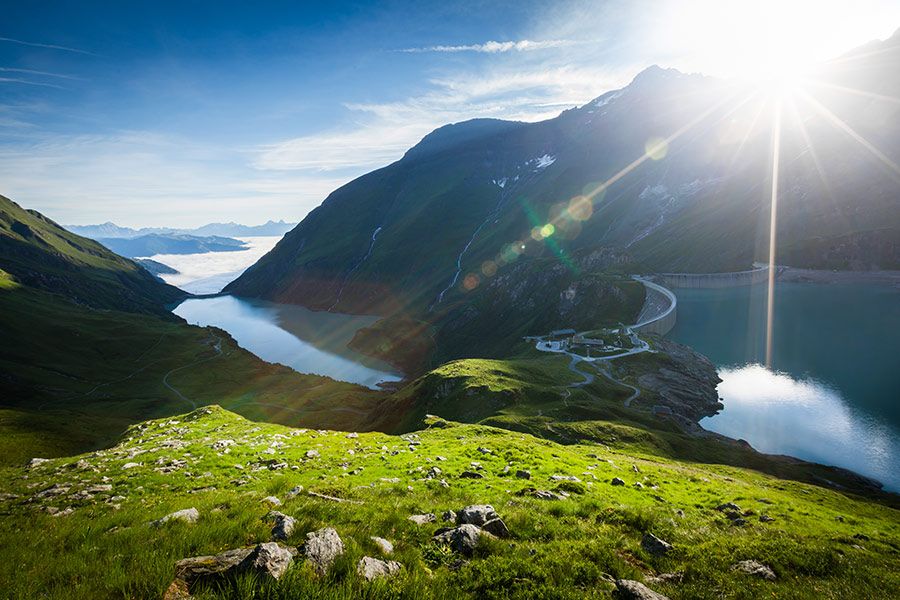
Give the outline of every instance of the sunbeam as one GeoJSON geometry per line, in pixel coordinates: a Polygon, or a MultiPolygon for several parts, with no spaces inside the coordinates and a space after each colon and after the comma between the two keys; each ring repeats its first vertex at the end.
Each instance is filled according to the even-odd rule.
{"type": "Polygon", "coordinates": [[[779,96],[775,101],[775,108],[773,117],[772,138],[772,174],[770,204],[768,279],[766,329],[766,366],[771,369],[773,356],[774,315],[775,266],[777,235],[778,186],[781,136],[781,120],[782,100],[779,96]]]}

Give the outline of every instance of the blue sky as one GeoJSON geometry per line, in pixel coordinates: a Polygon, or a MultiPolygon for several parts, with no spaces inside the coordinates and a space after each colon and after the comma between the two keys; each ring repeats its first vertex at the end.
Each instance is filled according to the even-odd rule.
{"type": "MultiPolygon", "coordinates": [[[[538,121],[627,83],[639,70],[652,63],[728,76],[747,53],[736,49],[757,47],[757,37],[740,37],[741,24],[759,3],[737,0],[723,13],[713,0],[642,0],[599,2],[393,2],[313,3],[291,2],[32,2],[0,1],[0,193],[64,223],[83,224],[111,220],[123,225],[191,226],[213,221],[263,222],[269,218],[299,220],[334,188],[358,175],[398,159],[408,147],[437,126],[478,116],[538,121]]],[[[885,0],[862,0],[851,3],[817,4],[810,24],[827,44],[815,50],[824,56],[891,33],[900,25],[900,8],[885,0]]]]}

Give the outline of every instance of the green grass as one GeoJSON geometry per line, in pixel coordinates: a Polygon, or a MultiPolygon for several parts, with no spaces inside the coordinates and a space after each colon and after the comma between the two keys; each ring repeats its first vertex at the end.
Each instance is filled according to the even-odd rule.
{"type": "Polygon", "coordinates": [[[279,509],[300,521],[290,544],[301,544],[306,532],[324,526],[336,527],[348,550],[322,581],[297,562],[279,584],[238,580],[219,590],[207,590],[199,598],[609,598],[611,576],[640,580],[661,572],[683,572],[681,584],[650,584],[672,598],[894,598],[900,591],[900,516],[895,509],[813,486],[780,480],[741,468],[704,465],[656,457],[631,456],[599,445],[562,445],[523,434],[477,425],[453,425],[419,431],[420,445],[411,451],[405,439],[378,433],[361,433],[356,440],[332,431],[297,430],[247,421],[222,409],[209,408],[131,428],[119,446],[82,456],[55,460],[34,468],[8,467],[0,471],[3,491],[20,497],[0,504],[0,555],[16,558],[0,562],[0,579],[9,598],[159,598],[172,578],[174,560],[268,540],[263,496],[282,496],[294,485],[361,502],[336,504],[301,494],[279,509]],[[439,524],[417,526],[405,518],[410,514],[440,511],[491,502],[508,524],[513,537],[485,544],[458,570],[450,568],[451,557],[432,544],[429,537],[439,524]],[[355,575],[355,562],[363,555],[380,556],[369,537],[375,535],[390,539],[405,570],[397,579],[368,586],[355,575]],[[66,497],[29,503],[30,496],[54,483],[72,483],[72,492],[106,478],[123,500],[76,502],[66,497]],[[546,503],[517,493],[528,486],[552,490],[554,474],[576,475],[584,482],[566,500],[546,503]],[[749,516],[747,527],[734,527],[713,507],[727,500],[777,519],[766,525],[749,516]],[[779,578],[773,583],[749,579],[730,570],[731,563],[754,558],[772,566],[779,578]],[[148,521],[191,505],[201,510],[200,522],[152,529],[148,521]],[[676,546],[668,557],[651,557],[639,545],[644,532],[651,532],[676,546]],[[158,458],[188,460],[188,466],[167,475],[153,471],[158,458]],[[253,471],[254,462],[270,457],[298,468],[253,471]],[[483,464],[484,480],[457,478],[474,460],[483,464]],[[439,465],[450,488],[423,479],[425,469],[439,465]],[[530,483],[502,474],[505,465],[532,470],[530,483]],[[40,510],[45,505],[76,508],[69,516],[53,517],[40,510]],[[226,455],[215,452],[210,445],[221,438],[238,442],[226,455]],[[160,448],[167,439],[186,443],[179,449],[160,448]],[[613,488],[608,481],[619,476],[629,485],[613,488]],[[318,449],[321,458],[304,459],[308,449],[318,449]],[[141,462],[141,466],[123,471],[124,462],[141,462]],[[74,465],[81,458],[91,466],[85,471],[74,465]],[[246,485],[228,483],[249,475],[246,485]]]}
{"type": "Polygon", "coordinates": [[[288,368],[266,363],[238,346],[225,332],[144,314],[92,310],[52,294],[21,287],[0,289],[0,307],[5,335],[0,349],[0,463],[17,462],[31,456],[55,456],[98,448],[113,443],[129,424],[182,412],[203,404],[218,403],[244,415],[263,420],[320,427],[351,427],[366,429],[366,414],[384,393],[318,376],[300,374],[288,368]],[[181,397],[164,385],[163,379],[180,392],[181,397]],[[216,343],[221,343],[221,353],[216,353],[216,343]]]}

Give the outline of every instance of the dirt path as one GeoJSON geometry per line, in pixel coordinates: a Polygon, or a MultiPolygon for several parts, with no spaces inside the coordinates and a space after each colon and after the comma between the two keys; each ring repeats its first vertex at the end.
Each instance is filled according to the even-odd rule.
{"type": "Polygon", "coordinates": [[[187,365],[175,368],[166,373],[163,377],[162,382],[164,386],[177,395],[179,399],[185,402],[191,406],[192,410],[197,408],[197,404],[192,400],[183,395],[181,392],[169,383],[169,377],[175,373],[212,360],[222,355],[222,340],[219,336],[212,334],[216,341],[212,348],[217,352],[213,356],[201,359],[187,365]]]}

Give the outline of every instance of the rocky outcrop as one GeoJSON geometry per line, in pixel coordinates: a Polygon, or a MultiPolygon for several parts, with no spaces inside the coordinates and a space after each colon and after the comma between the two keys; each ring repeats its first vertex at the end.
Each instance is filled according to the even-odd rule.
{"type": "Polygon", "coordinates": [[[320,575],[324,575],[336,558],[344,553],[344,545],[336,530],[330,527],[318,530],[307,534],[307,540],[300,550],[312,564],[314,568],[320,575]]]}
{"type": "Polygon", "coordinates": [[[389,577],[399,573],[402,567],[400,563],[396,561],[386,561],[371,557],[365,556],[358,562],[357,571],[359,575],[368,581],[371,581],[378,578],[389,577]]]}

